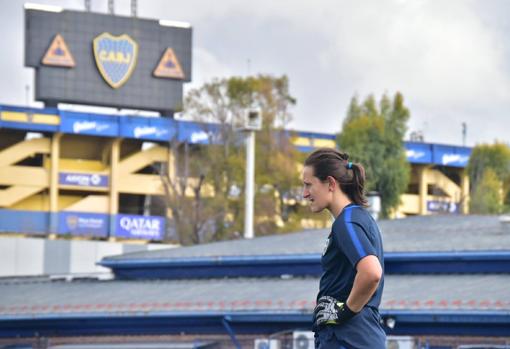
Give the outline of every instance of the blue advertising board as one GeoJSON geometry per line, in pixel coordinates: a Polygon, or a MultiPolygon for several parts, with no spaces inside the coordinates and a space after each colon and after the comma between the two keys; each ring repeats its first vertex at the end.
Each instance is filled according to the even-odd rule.
{"type": "Polygon", "coordinates": [[[108,235],[109,215],[105,214],[78,212],[60,212],[59,217],[58,234],[68,234],[76,236],[107,237],[108,235]]]}
{"type": "Polygon", "coordinates": [[[432,150],[429,144],[423,143],[406,142],[405,144],[407,160],[409,161],[409,163],[427,164],[431,163],[432,159],[432,150]]]}
{"type": "Polygon", "coordinates": [[[120,117],[120,132],[121,136],[129,138],[142,139],[157,141],[169,141],[176,135],[176,122],[173,120],[165,118],[133,117],[128,116],[120,117]]]}
{"type": "Polygon", "coordinates": [[[165,218],[157,216],[144,216],[121,214],[116,215],[116,223],[115,236],[120,237],[137,239],[158,240],[163,240],[165,229],[165,218]]]}
{"type": "Polygon", "coordinates": [[[105,175],[95,174],[82,173],[60,172],[59,175],[59,184],[64,185],[68,185],[86,187],[106,188],[109,184],[109,177],[105,175]]]}
{"type": "Polygon", "coordinates": [[[456,203],[452,202],[434,200],[430,200],[428,201],[427,202],[427,210],[430,212],[439,212],[458,213],[459,211],[460,205],[456,203]]]}
{"type": "Polygon", "coordinates": [[[453,167],[466,167],[468,163],[472,150],[471,148],[465,147],[415,142],[405,142],[406,153],[408,161],[413,164],[434,164],[453,167]]]}
{"type": "Polygon", "coordinates": [[[41,211],[14,210],[6,209],[0,209],[0,232],[16,233],[31,234],[29,233],[38,234],[36,233],[44,234],[48,233],[49,227],[49,212],[41,211]]]}
{"type": "Polygon", "coordinates": [[[210,124],[194,122],[184,121],[179,121],[178,126],[178,141],[183,142],[187,142],[193,144],[204,144],[217,143],[218,134],[219,126],[215,124],[210,124]]]}
{"type": "Polygon", "coordinates": [[[93,114],[65,111],[60,111],[61,119],[60,131],[66,133],[91,135],[96,136],[116,137],[119,133],[119,128],[117,118],[116,116],[93,114]]]}
{"type": "Polygon", "coordinates": [[[440,164],[445,166],[460,167],[466,167],[468,163],[470,155],[472,150],[470,148],[464,147],[451,146],[434,144],[432,145],[434,154],[434,163],[440,164]]]}

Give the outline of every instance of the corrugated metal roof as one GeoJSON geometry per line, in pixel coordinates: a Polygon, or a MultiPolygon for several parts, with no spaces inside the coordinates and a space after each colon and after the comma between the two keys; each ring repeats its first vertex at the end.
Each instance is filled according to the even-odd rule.
{"type": "MultiPolygon", "coordinates": [[[[510,250],[510,234],[504,232],[500,225],[498,216],[456,215],[445,215],[443,216],[420,216],[394,220],[384,220],[379,222],[383,235],[385,251],[390,252],[421,251],[466,251],[489,250],[510,250]]],[[[329,231],[328,229],[319,229],[287,234],[259,237],[252,240],[237,240],[217,242],[187,247],[130,253],[117,256],[108,257],[104,260],[139,259],[167,259],[201,257],[300,254],[306,254],[321,253],[329,231]]]]}
{"type": "MultiPolygon", "coordinates": [[[[234,312],[296,312],[310,313],[314,307],[318,283],[318,278],[256,278],[241,278],[235,279],[132,281],[43,281],[39,279],[34,281],[16,279],[12,281],[5,279],[0,282],[0,317],[36,317],[45,315],[106,313],[119,315],[146,314],[165,312],[185,313],[234,312]]],[[[460,311],[485,310],[510,312],[510,275],[411,275],[404,276],[392,275],[386,277],[385,288],[381,309],[386,310],[453,310],[460,311]]]]}
{"type": "MultiPolygon", "coordinates": [[[[116,279],[132,280],[137,279],[167,279],[228,278],[278,277],[285,275],[297,277],[319,277],[322,273],[321,258],[320,254],[294,255],[236,256],[192,257],[157,259],[117,259],[101,260],[101,265],[112,269],[116,279]]],[[[386,252],[384,256],[385,274],[502,274],[510,274],[510,251],[455,251],[453,252],[386,252]]]]}

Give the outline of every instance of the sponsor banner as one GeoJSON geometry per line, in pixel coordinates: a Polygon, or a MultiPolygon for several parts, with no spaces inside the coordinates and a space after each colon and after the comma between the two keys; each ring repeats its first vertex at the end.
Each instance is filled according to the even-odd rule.
{"type": "Polygon", "coordinates": [[[6,232],[9,233],[36,234],[45,234],[49,232],[49,228],[50,216],[49,212],[43,211],[30,211],[22,210],[0,209],[0,233],[6,232]]]}
{"type": "Polygon", "coordinates": [[[433,145],[434,151],[434,162],[445,166],[460,167],[466,167],[468,163],[471,152],[470,148],[459,147],[439,145],[433,145]]]}
{"type": "Polygon", "coordinates": [[[419,163],[426,164],[431,163],[432,159],[432,152],[431,148],[429,144],[421,143],[416,143],[406,142],[405,144],[407,160],[411,163],[419,163]]]}
{"type": "Polygon", "coordinates": [[[434,200],[430,200],[428,201],[427,202],[427,210],[430,212],[441,212],[458,213],[459,211],[459,204],[452,202],[440,201],[434,200]]]}
{"type": "Polygon", "coordinates": [[[219,135],[219,126],[214,124],[198,123],[196,122],[180,121],[178,125],[179,128],[178,133],[178,140],[182,142],[187,142],[193,144],[211,144],[209,143],[217,144],[219,141],[218,137],[219,135]]]}
{"type": "Polygon", "coordinates": [[[134,215],[118,214],[116,217],[116,225],[115,236],[119,237],[139,239],[156,240],[163,240],[165,229],[165,218],[157,216],[142,216],[134,215]]]}
{"type": "Polygon", "coordinates": [[[105,214],[75,212],[74,212],[59,212],[59,221],[58,234],[67,234],[79,236],[108,237],[108,231],[109,215],[105,214]]]}
{"type": "Polygon", "coordinates": [[[122,117],[120,120],[120,130],[121,136],[131,138],[148,140],[169,142],[176,134],[174,121],[167,119],[154,119],[134,117],[122,117]]]}
{"type": "Polygon", "coordinates": [[[59,184],[63,185],[67,185],[87,187],[91,187],[104,188],[108,187],[109,183],[109,179],[107,175],[93,174],[82,173],[78,173],[61,172],[59,175],[59,184]]]}
{"type": "Polygon", "coordinates": [[[60,128],[61,132],[68,133],[101,136],[108,136],[113,137],[118,136],[119,127],[116,118],[107,116],[101,117],[84,113],[80,113],[64,111],[61,111],[61,126],[60,128]]]}
{"type": "Polygon", "coordinates": [[[451,146],[425,143],[407,142],[405,144],[407,158],[410,163],[433,164],[454,167],[465,167],[467,166],[472,149],[467,147],[451,146]]]}

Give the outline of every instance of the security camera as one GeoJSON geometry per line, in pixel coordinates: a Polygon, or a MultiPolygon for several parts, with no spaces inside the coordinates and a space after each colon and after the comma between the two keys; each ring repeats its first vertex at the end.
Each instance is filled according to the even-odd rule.
{"type": "Polygon", "coordinates": [[[250,109],[247,113],[245,121],[244,129],[250,131],[257,131],[261,130],[262,126],[262,120],[261,111],[258,109],[250,109]]]}

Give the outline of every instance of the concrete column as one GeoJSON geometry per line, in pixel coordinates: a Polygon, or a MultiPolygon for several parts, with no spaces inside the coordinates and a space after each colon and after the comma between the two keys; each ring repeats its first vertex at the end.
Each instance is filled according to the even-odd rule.
{"type": "Polygon", "coordinates": [[[465,171],[462,175],[461,184],[462,200],[463,198],[462,203],[461,211],[464,215],[469,213],[469,205],[470,195],[469,197],[470,191],[470,183],[468,174],[465,171]]]}
{"type": "Polygon", "coordinates": [[[59,188],[59,169],[60,147],[62,133],[55,133],[52,137],[51,145],[50,158],[50,165],[49,188],[49,195],[50,217],[50,228],[49,230],[51,234],[56,234],[58,229],[58,213],[59,209],[58,204],[59,188]]]}
{"type": "Polygon", "coordinates": [[[167,171],[169,178],[173,181],[175,181],[176,177],[176,173],[175,154],[178,150],[174,148],[170,143],[168,147],[167,167],[167,171]]]}
{"type": "Polygon", "coordinates": [[[121,140],[119,137],[112,142],[111,149],[110,164],[109,185],[110,189],[109,196],[109,204],[110,226],[109,235],[110,239],[115,240],[116,216],[118,212],[119,203],[118,182],[119,173],[118,164],[119,166],[121,140]]]}
{"type": "Polygon", "coordinates": [[[427,177],[428,166],[424,166],[419,169],[419,191],[420,209],[419,213],[420,215],[424,215],[428,214],[427,205],[428,188],[427,177]]]}
{"type": "MultiPolygon", "coordinates": [[[[176,163],[176,155],[175,153],[179,151],[175,145],[174,147],[172,143],[169,143],[168,146],[167,169],[168,176],[172,182],[172,183],[176,183],[177,174],[176,163]]],[[[167,202],[166,218],[169,219],[172,217],[172,212],[171,208],[167,202]]],[[[170,188],[168,188],[170,195],[172,195],[170,188]]],[[[166,197],[165,200],[167,200],[166,197]]],[[[166,185],[168,184],[163,184],[166,185]]]]}

